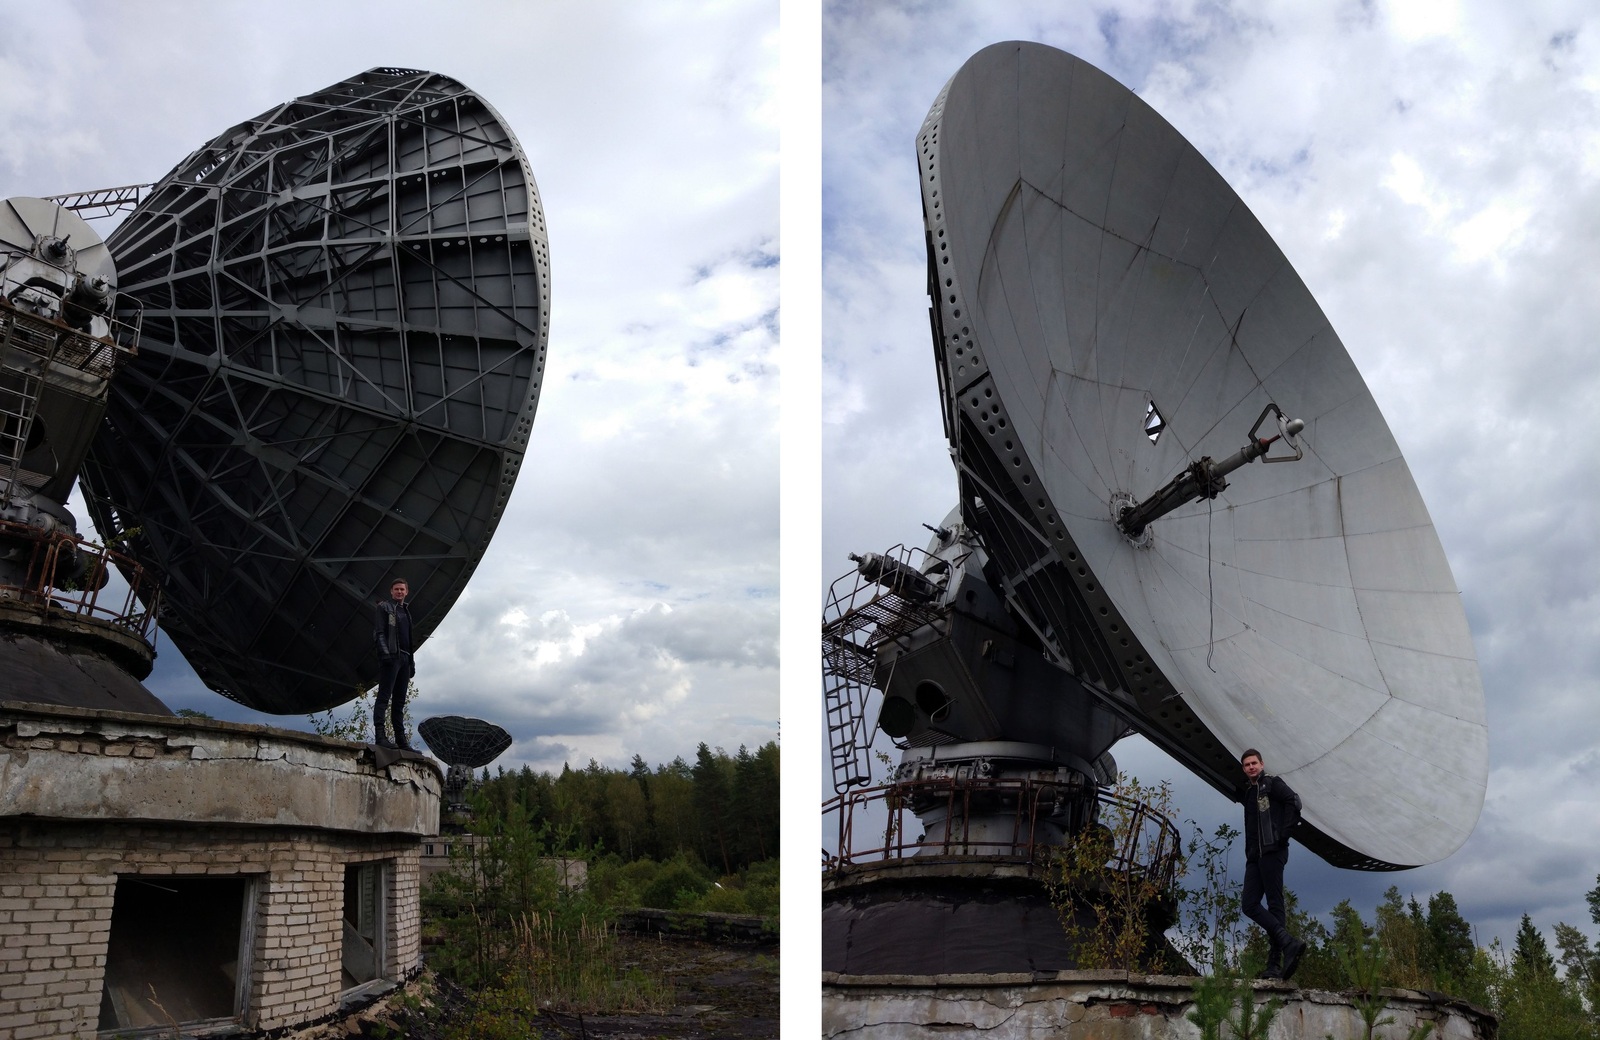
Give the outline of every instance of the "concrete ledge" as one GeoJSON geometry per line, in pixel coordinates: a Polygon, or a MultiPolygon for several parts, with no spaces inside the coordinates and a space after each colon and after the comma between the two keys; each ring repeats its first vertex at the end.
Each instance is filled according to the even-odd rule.
{"type": "Polygon", "coordinates": [[[422,755],[406,755],[380,766],[370,746],[261,725],[0,701],[0,817],[29,817],[46,819],[306,827],[369,834],[432,835],[444,776],[438,764],[422,755]]]}
{"type": "MultiPolygon", "coordinates": [[[[1184,1016],[1193,1008],[1193,977],[1150,976],[1120,971],[1064,971],[1030,974],[908,976],[904,975],[857,976],[823,973],[822,1013],[824,1038],[907,1040],[948,1036],[953,1031],[979,1034],[998,1040],[1049,1035],[1107,1040],[1193,1040],[1199,1029],[1184,1016]]],[[[1254,983],[1258,1004],[1277,997],[1284,1005],[1269,1031],[1270,1040],[1358,1040],[1365,1028],[1348,995],[1300,988],[1281,982],[1254,983]]],[[[1432,1040],[1494,1040],[1498,1024],[1489,1012],[1453,998],[1410,990],[1385,990],[1390,1006],[1384,1014],[1394,1020],[1384,1035],[1404,1036],[1414,1025],[1433,1023],[1432,1040]]]]}

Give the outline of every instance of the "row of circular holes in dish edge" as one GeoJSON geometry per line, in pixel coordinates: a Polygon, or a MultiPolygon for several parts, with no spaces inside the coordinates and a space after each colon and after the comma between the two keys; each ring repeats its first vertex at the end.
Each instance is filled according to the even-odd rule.
{"type": "MultiPolygon", "coordinates": [[[[984,388],[981,399],[976,393],[976,385],[987,373],[987,368],[971,345],[969,326],[962,326],[959,333],[948,333],[947,350],[952,351],[957,361],[956,376],[965,376],[968,364],[974,369],[974,376],[961,390],[981,429],[985,429],[998,457],[1010,456],[1013,466],[1020,471],[1020,481],[1026,487],[1033,486],[1035,474],[1003,432],[1009,425],[997,400],[993,400],[993,385],[984,388]],[[1003,446],[1003,453],[994,445],[998,440],[1003,446]],[[962,336],[968,337],[967,346],[962,345],[962,336]]],[[[1034,509],[1055,539],[1067,546],[1066,561],[1074,570],[1081,589],[1096,602],[1092,604],[1123,649],[1131,649],[1130,637],[1124,631],[1120,616],[1113,617],[1111,603],[1089,575],[1076,550],[1043,496],[1034,500],[1034,509]]],[[[944,220],[937,190],[936,153],[938,129],[936,124],[931,131],[923,135],[923,153],[936,240],[939,246],[941,271],[949,265],[948,245],[945,239],[944,220]]],[[[954,328],[961,316],[961,302],[951,277],[947,272],[943,278],[940,304],[951,315],[948,327],[954,328]]],[[[1124,659],[1123,665],[1131,675],[1140,670],[1153,678],[1156,674],[1142,652],[1135,651],[1133,657],[1124,659]]],[[[1152,679],[1158,687],[1166,685],[1158,676],[1152,679]]],[[[1137,691],[1143,695],[1148,687],[1140,686],[1137,691]]]]}

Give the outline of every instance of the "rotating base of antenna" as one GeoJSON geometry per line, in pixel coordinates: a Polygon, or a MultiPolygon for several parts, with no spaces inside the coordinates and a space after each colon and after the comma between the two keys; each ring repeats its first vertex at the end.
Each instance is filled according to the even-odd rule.
{"type": "MultiPolygon", "coordinates": [[[[909,749],[887,786],[841,795],[824,812],[839,812],[840,853],[824,866],[823,970],[845,974],[924,974],[1066,970],[1078,966],[1078,952],[1051,894],[1059,851],[1077,836],[1088,836],[1104,846],[1104,866],[1097,883],[1108,888],[1129,871],[1160,878],[1170,887],[1179,851],[1178,832],[1171,822],[1139,803],[1115,795],[1104,786],[1116,769],[1107,754],[1092,764],[1049,747],[1010,741],[987,741],[909,749]],[[883,846],[869,849],[870,835],[882,834],[883,846]]],[[[1172,911],[1170,900],[1156,899],[1147,908],[1152,945],[1143,959],[1149,968],[1168,968],[1179,962],[1162,937],[1172,911]]],[[[1097,927],[1093,910],[1077,909],[1072,934],[1097,927]]]]}

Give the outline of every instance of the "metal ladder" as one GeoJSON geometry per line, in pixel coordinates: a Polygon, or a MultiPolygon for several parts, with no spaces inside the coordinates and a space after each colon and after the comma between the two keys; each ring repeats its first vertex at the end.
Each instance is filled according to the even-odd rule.
{"type": "MultiPolygon", "coordinates": [[[[946,626],[945,611],[932,605],[915,602],[894,589],[877,584],[855,571],[832,583],[824,610],[822,632],[822,661],[824,705],[835,793],[870,783],[872,745],[877,726],[866,719],[868,697],[878,688],[875,673],[879,648],[891,642],[901,642],[910,633],[926,625],[946,626]]],[[[927,553],[900,545],[882,554],[920,573],[927,553]]]]}
{"type": "Polygon", "coordinates": [[[871,687],[855,678],[861,667],[871,670],[871,655],[862,647],[835,633],[824,632],[824,703],[834,789],[838,793],[870,781],[870,736],[867,732],[865,706],[871,687]]]}

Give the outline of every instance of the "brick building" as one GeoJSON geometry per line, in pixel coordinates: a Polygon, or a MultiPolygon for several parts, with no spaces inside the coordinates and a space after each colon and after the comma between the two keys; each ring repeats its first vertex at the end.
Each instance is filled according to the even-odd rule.
{"type": "Polygon", "coordinates": [[[342,1002],[391,985],[415,971],[420,963],[419,866],[421,841],[436,830],[442,773],[432,760],[308,734],[255,725],[0,702],[0,1037],[89,1037],[104,1029],[134,1030],[181,1023],[186,1030],[275,1029],[334,1015],[342,1002]]]}

